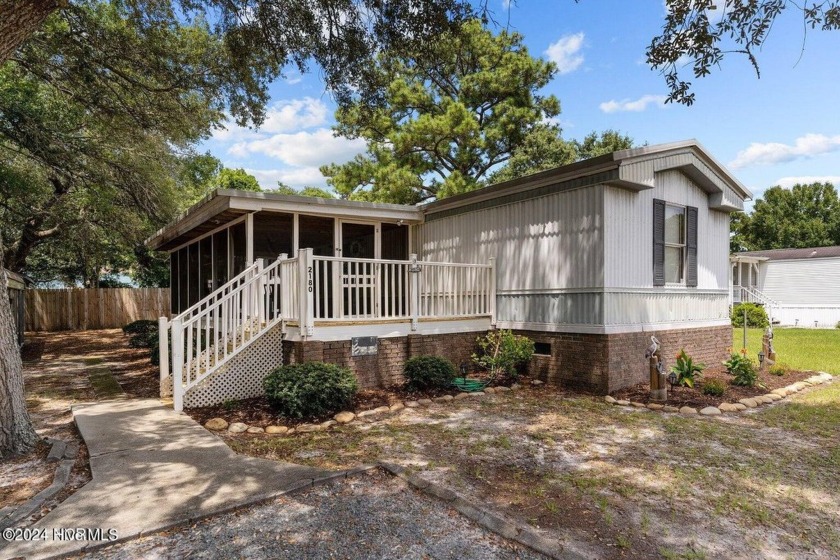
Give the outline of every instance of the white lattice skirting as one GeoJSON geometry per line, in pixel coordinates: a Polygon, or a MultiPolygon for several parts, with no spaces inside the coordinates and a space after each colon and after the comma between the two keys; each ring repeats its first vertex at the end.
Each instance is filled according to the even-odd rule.
{"type": "Polygon", "coordinates": [[[255,341],[208,378],[189,390],[184,397],[184,407],[198,407],[214,405],[229,400],[236,400],[254,397],[264,394],[262,383],[267,374],[283,363],[282,336],[280,325],[277,325],[263,334],[255,341]]]}

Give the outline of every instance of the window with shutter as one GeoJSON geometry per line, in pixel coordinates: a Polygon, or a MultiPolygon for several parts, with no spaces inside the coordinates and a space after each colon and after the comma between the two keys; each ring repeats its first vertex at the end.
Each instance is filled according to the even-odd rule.
{"type": "Polygon", "coordinates": [[[660,200],[654,200],[654,220],[653,229],[654,251],[653,286],[677,285],[697,287],[697,270],[698,208],[673,205],[660,200]]]}
{"type": "Polygon", "coordinates": [[[698,209],[695,207],[686,207],[686,249],[687,271],[686,285],[690,287],[694,287],[698,286],[697,267],[698,223],[698,209]]]}

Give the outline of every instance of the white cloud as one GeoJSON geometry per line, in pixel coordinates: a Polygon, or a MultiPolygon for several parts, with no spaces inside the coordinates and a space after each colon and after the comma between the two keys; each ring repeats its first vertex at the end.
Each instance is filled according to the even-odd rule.
{"type": "Polygon", "coordinates": [[[774,182],[773,185],[778,185],[784,188],[790,188],[796,184],[809,184],[817,182],[826,183],[831,183],[836,186],[840,186],[840,176],[789,176],[787,177],[783,177],[774,182]]]}
{"type": "Polygon", "coordinates": [[[562,36],[548,47],[544,54],[557,65],[559,74],[564,74],[569,73],[579,68],[584,63],[584,56],[580,52],[583,46],[585,36],[583,31],[575,34],[562,36]]]}
{"type": "Polygon", "coordinates": [[[213,139],[220,142],[243,141],[249,139],[260,139],[266,134],[292,132],[307,129],[324,125],[327,121],[329,111],[325,103],[315,98],[307,97],[298,99],[284,100],[276,103],[268,108],[263,125],[258,129],[254,129],[233,125],[214,131],[213,139]]]}
{"type": "Polygon", "coordinates": [[[366,144],[362,139],[349,139],[333,136],[331,129],[321,128],[310,132],[303,131],[292,134],[278,134],[250,141],[238,142],[229,148],[228,153],[237,157],[244,158],[251,154],[263,154],[295,167],[309,167],[332,163],[344,163],[365,150],[366,144]]]}
{"type": "Polygon", "coordinates": [[[649,105],[664,107],[668,96],[662,95],[645,95],[635,100],[625,99],[620,101],[612,100],[604,102],[599,105],[600,110],[605,113],[626,112],[640,112],[646,110],[649,105]]]}
{"type": "Polygon", "coordinates": [[[818,155],[829,153],[840,150],[840,135],[828,136],[821,134],[807,134],[796,139],[792,145],[777,143],[753,143],[746,149],[739,152],[729,166],[734,169],[746,167],[751,165],[783,163],[800,159],[812,158],[818,155]]]}
{"type": "Polygon", "coordinates": [[[276,189],[278,181],[296,188],[302,188],[307,186],[326,187],[326,181],[317,167],[302,167],[300,168],[278,169],[269,169],[265,170],[255,169],[244,169],[259,181],[261,187],[267,189],[276,189]]]}

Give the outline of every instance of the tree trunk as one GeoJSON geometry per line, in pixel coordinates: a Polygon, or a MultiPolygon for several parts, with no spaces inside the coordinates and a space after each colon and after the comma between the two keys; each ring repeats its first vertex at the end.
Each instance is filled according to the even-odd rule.
{"type": "MultiPolygon", "coordinates": [[[[18,348],[15,323],[13,317],[8,294],[7,277],[0,259],[0,458],[26,453],[32,449],[39,439],[33,427],[26,407],[21,357],[18,348]]],[[[0,255],[2,255],[2,238],[0,238],[0,255]]]]}
{"type": "Polygon", "coordinates": [[[0,0],[0,65],[7,61],[21,44],[40,27],[48,16],[56,10],[67,5],[67,0],[0,0]]]}

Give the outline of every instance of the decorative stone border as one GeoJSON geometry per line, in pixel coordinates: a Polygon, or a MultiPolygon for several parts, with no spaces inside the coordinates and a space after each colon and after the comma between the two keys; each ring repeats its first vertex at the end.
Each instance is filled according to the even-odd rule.
{"type": "Polygon", "coordinates": [[[485,529],[502,537],[516,542],[551,558],[562,558],[568,560],[586,560],[587,556],[562,546],[558,541],[545,537],[529,526],[511,519],[469,499],[463,494],[451,488],[431,481],[416,474],[411,474],[403,467],[393,463],[380,461],[378,465],[391,474],[400,478],[416,489],[443,501],[463,515],[485,529]]]}
{"type": "Polygon", "coordinates": [[[778,401],[802,390],[811,387],[832,382],[834,377],[826,372],[818,372],[818,374],[782,388],[773,390],[766,394],[750,398],[744,398],[735,403],[722,403],[716,407],[712,406],[706,407],[698,411],[696,408],[685,406],[680,408],[656,403],[647,404],[616,399],[608,395],[604,398],[606,403],[621,406],[629,406],[663,412],[690,415],[698,414],[706,416],[716,416],[726,412],[740,412],[778,401]]]}
{"type": "Polygon", "coordinates": [[[0,529],[15,526],[43,506],[45,502],[63,490],[69,481],[72,469],[75,463],[79,448],[78,443],[52,439],[47,439],[52,446],[46,459],[48,463],[59,462],[55,472],[52,484],[16,508],[4,508],[0,513],[0,529]]]}
{"type": "MultiPolygon", "coordinates": [[[[291,428],[285,426],[271,425],[265,428],[245,424],[240,422],[228,423],[225,419],[218,417],[209,420],[203,425],[206,429],[217,432],[225,431],[232,434],[248,433],[252,434],[289,435],[297,433],[310,433],[328,430],[335,426],[352,424],[358,419],[389,413],[395,413],[407,408],[427,407],[436,404],[440,404],[470,398],[479,398],[489,394],[503,393],[520,389],[521,385],[516,383],[508,387],[489,387],[480,392],[467,393],[463,392],[455,395],[445,395],[431,399],[422,399],[406,401],[399,401],[388,406],[382,406],[372,409],[353,412],[349,411],[338,412],[332,419],[318,424],[301,424],[291,428]]],[[[535,380],[532,385],[543,385],[541,381],[535,380]]]]}

